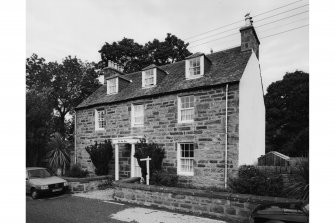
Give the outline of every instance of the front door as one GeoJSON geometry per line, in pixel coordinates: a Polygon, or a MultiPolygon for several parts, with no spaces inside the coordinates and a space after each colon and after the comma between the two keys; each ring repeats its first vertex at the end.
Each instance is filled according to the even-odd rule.
{"type": "Polygon", "coordinates": [[[138,163],[136,158],[135,157],[134,164],[134,177],[141,177],[141,169],[138,163]]]}

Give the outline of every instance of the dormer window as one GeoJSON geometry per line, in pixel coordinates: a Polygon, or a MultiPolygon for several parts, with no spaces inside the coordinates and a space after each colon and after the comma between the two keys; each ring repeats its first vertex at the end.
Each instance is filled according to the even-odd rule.
{"type": "Polygon", "coordinates": [[[200,65],[200,57],[196,57],[198,58],[191,59],[189,60],[190,66],[189,70],[190,74],[190,76],[194,76],[199,75],[201,74],[200,65]]]}
{"type": "Polygon", "coordinates": [[[145,85],[146,87],[151,86],[155,85],[154,84],[154,72],[153,72],[154,70],[153,69],[145,71],[145,75],[144,79],[145,85]]]}
{"type": "Polygon", "coordinates": [[[118,92],[118,78],[110,78],[112,79],[108,79],[107,82],[107,94],[114,94],[118,92]]]}
{"type": "Polygon", "coordinates": [[[204,75],[205,67],[205,58],[204,54],[199,53],[195,53],[197,54],[192,55],[185,60],[185,75],[186,79],[193,79],[201,77],[204,75]]]}
{"type": "Polygon", "coordinates": [[[151,69],[150,69],[142,71],[142,86],[143,88],[147,88],[154,87],[156,85],[157,81],[156,82],[157,78],[157,69],[155,68],[151,69]]]}

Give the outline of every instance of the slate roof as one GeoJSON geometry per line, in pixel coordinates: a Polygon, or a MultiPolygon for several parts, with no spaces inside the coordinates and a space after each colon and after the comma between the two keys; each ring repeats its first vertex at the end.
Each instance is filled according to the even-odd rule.
{"type": "Polygon", "coordinates": [[[240,46],[233,48],[206,55],[207,57],[212,63],[209,71],[205,73],[203,77],[195,79],[186,80],[185,75],[185,61],[181,61],[171,64],[158,67],[168,73],[166,77],[155,87],[144,89],[142,87],[142,76],[141,71],[123,75],[128,79],[132,80],[125,89],[121,89],[119,93],[111,95],[107,95],[107,88],[106,84],[97,89],[94,93],[76,107],[76,110],[89,107],[93,107],[98,105],[109,104],[137,98],[149,97],[155,95],[168,94],[174,92],[188,90],[195,88],[219,85],[221,84],[239,81],[241,78],[248,61],[251,55],[252,51],[250,50],[242,52],[240,46]]]}

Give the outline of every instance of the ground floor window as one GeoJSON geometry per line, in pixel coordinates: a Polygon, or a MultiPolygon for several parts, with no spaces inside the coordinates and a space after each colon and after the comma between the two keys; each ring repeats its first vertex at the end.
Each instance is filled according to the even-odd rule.
{"type": "Polygon", "coordinates": [[[193,176],[194,174],[194,143],[180,143],[178,144],[177,153],[177,160],[178,158],[177,165],[177,171],[178,175],[182,175],[193,176]]]}

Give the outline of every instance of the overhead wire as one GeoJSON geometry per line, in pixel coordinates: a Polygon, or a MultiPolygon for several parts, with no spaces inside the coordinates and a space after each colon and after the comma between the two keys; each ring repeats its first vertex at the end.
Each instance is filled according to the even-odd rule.
{"type": "MultiPolygon", "coordinates": [[[[280,21],[290,18],[303,14],[307,12],[309,12],[309,10],[299,13],[289,16],[273,21],[272,21],[268,23],[262,24],[258,26],[255,26],[255,28],[258,28],[264,26],[280,21]]],[[[227,32],[239,29],[241,27],[234,27],[234,28],[218,33],[202,38],[194,41],[191,41],[188,43],[193,44],[195,42],[196,42],[207,39],[208,38],[216,36],[227,32]]],[[[223,38],[227,37],[225,36],[226,37],[221,37],[223,38]]],[[[229,35],[227,36],[232,36],[230,35],[229,35]]],[[[215,41],[214,39],[213,41],[215,41]]]]}
{"type": "Polygon", "coordinates": [[[308,24],[298,27],[287,30],[273,34],[260,38],[261,39],[263,39],[274,36],[285,33],[295,30],[303,28],[309,26],[309,24],[308,24]]]}
{"type": "MultiPolygon", "coordinates": [[[[245,21],[243,20],[239,20],[232,23],[228,24],[227,24],[223,26],[201,33],[185,38],[184,38],[185,40],[192,39],[195,37],[204,35],[205,34],[215,31],[219,29],[227,27],[231,25],[239,23],[245,21]]],[[[255,17],[266,14],[273,11],[289,6],[302,1],[304,0],[299,0],[294,2],[275,8],[271,10],[266,11],[255,15],[252,17],[255,17]]],[[[301,7],[303,7],[302,5],[301,7]]]]}

